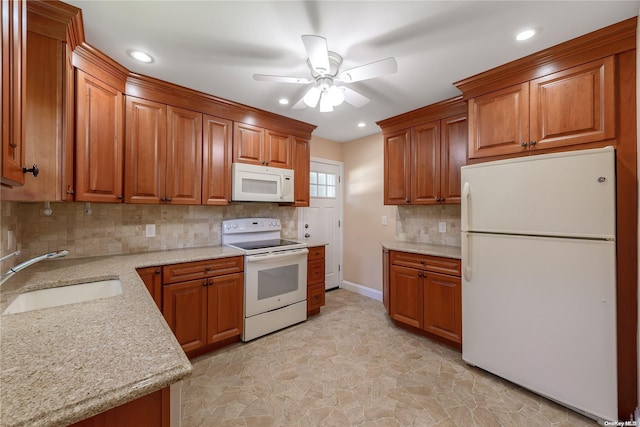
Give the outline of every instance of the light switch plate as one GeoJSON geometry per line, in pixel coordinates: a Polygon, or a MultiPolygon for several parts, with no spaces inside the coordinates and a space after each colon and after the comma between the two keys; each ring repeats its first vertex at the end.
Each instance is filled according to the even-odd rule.
{"type": "Polygon", "coordinates": [[[156,228],[155,224],[146,224],[146,237],[155,237],[156,233],[156,228]]]}
{"type": "Polygon", "coordinates": [[[445,233],[446,231],[446,222],[442,221],[443,222],[439,222],[439,232],[441,233],[445,233]]]}
{"type": "Polygon", "coordinates": [[[382,220],[381,222],[383,226],[386,226],[387,224],[387,216],[385,215],[382,216],[382,220]]]}

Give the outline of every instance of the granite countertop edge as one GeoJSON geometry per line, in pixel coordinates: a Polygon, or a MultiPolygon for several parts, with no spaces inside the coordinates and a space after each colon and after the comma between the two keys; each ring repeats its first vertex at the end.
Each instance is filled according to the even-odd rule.
{"type": "Polygon", "coordinates": [[[3,385],[0,389],[0,425],[7,426],[65,425],[79,421],[161,389],[189,376],[193,368],[136,271],[139,268],[244,255],[241,251],[221,246],[178,249],[133,254],[78,258],[63,258],[40,262],[17,273],[0,287],[0,311],[4,311],[17,295],[34,290],[119,277],[123,291],[121,295],[80,303],[2,316],[0,324],[2,368],[0,380],[3,385]]]}
{"type": "Polygon", "coordinates": [[[461,246],[444,245],[414,242],[392,241],[385,241],[380,243],[384,249],[390,250],[413,253],[424,255],[444,257],[446,258],[461,259],[461,246]]]}

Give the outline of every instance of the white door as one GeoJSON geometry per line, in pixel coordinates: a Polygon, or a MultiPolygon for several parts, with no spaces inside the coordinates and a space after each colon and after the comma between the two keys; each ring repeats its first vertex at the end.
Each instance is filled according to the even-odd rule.
{"type": "Polygon", "coordinates": [[[342,184],[341,177],[343,169],[343,163],[324,159],[312,158],[310,166],[310,207],[299,209],[298,224],[298,238],[304,241],[326,243],[325,250],[325,289],[331,289],[339,287],[341,282],[342,247],[342,184]]]}

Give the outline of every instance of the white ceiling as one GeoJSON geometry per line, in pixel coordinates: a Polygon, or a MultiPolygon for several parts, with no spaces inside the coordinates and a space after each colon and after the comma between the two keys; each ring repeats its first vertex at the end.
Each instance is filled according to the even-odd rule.
{"type": "Polygon", "coordinates": [[[96,1],[71,0],[67,2],[83,10],[86,40],[130,70],[251,106],[317,125],[314,136],[344,142],[379,132],[375,122],[458,95],[454,82],[595,30],[637,15],[640,1],[261,1],[96,1]],[[304,33],[327,37],[329,49],[344,57],[343,70],[393,56],[398,62],[398,73],[370,80],[353,83],[349,86],[372,100],[365,107],[355,108],[345,102],[330,113],[320,113],[318,109],[290,109],[305,93],[309,86],[281,83],[253,81],[252,75],[256,73],[311,78],[301,37],[304,33]],[[156,58],[153,64],[140,64],[126,55],[129,49],[142,49],[156,58]],[[538,36],[524,42],[516,42],[514,35],[525,27],[537,27],[538,36]],[[277,103],[280,97],[288,97],[291,103],[287,107],[277,103]],[[363,129],[356,126],[360,120],[368,124],[363,129]]]}

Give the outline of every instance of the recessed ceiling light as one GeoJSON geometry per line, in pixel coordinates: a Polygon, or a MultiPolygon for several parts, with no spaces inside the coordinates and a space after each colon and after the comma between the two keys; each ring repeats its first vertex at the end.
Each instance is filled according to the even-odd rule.
{"type": "Polygon", "coordinates": [[[153,62],[153,58],[148,54],[144,52],[136,50],[133,50],[129,52],[130,56],[138,61],[145,63],[151,63],[153,62]]]}
{"type": "Polygon", "coordinates": [[[517,40],[519,41],[523,41],[528,39],[534,36],[536,32],[534,29],[528,29],[519,33],[516,37],[517,40]]]}
{"type": "Polygon", "coordinates": [[[289,100],[285,98],[280,98],[278,102],[279,102],[279,104],[283,105],[287,105],[289,104],[289,100]]]}
{"type": "Polygon", "coordinates": [[[356,125],[361,128],[362,128],[366,126],[366,123],[364,122],[360,122],[356,125]]]}

